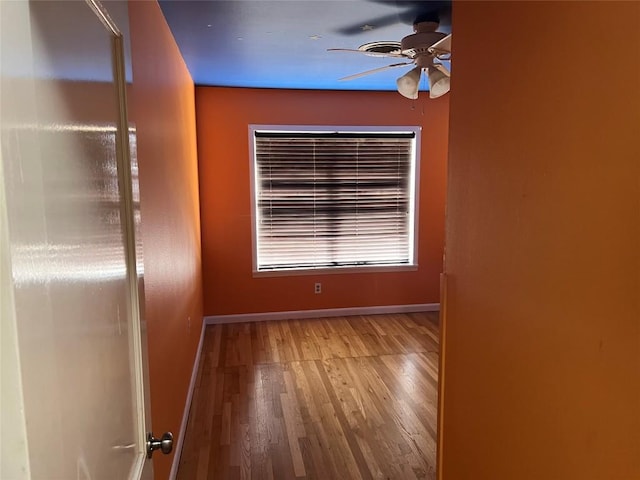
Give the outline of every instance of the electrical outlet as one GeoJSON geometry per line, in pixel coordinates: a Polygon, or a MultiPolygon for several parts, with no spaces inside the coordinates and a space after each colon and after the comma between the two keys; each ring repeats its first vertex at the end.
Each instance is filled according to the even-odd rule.
{"type": "Polygon", "coordinates": [[[323,293],[322,292],[322,284],[320,283],[315,283],[314,289],[314,293],[317,294],[323,293]]]}

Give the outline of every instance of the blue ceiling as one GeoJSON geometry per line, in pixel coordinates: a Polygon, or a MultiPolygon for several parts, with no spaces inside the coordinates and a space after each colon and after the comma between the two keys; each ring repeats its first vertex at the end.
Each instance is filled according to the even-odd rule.
{"type": "Polygon", "coordinates": [[[412,66],[395,68],[349,81],[338,81],[340,77],[403,61],[402,59],[373,57],[365,54],[342,52],[327,52],[328,48],[356,48],[365,43],[377,41],[398,41],[413,32],[412,25],[415,20],[440,18],[440,31],[451,33],[450,1],[320,0],[201,0],[197,1],[177,0],[160,0],[161,7],[195,83],[199,85],[242,87],[338,90],[396,90],[396,78],[408,71],[412,66]]]}

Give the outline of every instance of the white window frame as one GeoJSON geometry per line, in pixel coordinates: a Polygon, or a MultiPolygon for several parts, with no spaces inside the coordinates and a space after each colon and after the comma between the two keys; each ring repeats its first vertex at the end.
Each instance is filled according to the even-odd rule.
{"type": "Polygon", "coordinates": [[[252,242],[252,268],[254,277],[285,276],[379,272],[414,271],[418,269],[418,227],[420,196],[419,197],[420,174],[421,126],[350,126],[266,125],[250,124],[249,129],[251,216],[252,242]],[[410,229],[409,236],[410,260],[409,264],[387,265],[355,265],[327,267],[311,267],[270,270],[258,270],[258,211],[256,153],[255,132],[284,133],[331,133],[335,132],[372,134],[379,133],[414,133],[413,150],[413,159],[409,182],[412,201],[410,205],[410,229]]]}

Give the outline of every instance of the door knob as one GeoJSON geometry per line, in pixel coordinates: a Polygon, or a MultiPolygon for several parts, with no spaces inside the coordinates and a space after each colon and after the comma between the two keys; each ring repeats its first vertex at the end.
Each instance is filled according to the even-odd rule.
{"type": "Polygon", "coordinates": [[[165,432],[159,440],[155,438],[152,433],[148,433],[147,440],[147,458],[152,458],[153,452],[159,448],[163,454],[168,454],[172,451],[173,443],[173,436],[171,432],[165,432]]]}

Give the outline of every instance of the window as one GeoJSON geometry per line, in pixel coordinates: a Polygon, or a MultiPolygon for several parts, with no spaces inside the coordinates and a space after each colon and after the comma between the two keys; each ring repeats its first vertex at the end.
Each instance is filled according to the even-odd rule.
{"type": "Polygon", "coordinates": [[[251,126],[254,232],[254,272],[265,272],[372,267],[411,267],[416,265],[415,239],[416,177],[417,163],[416,154],[420,131],[418,127],[303,127],[269,127],[251,126]]]}

